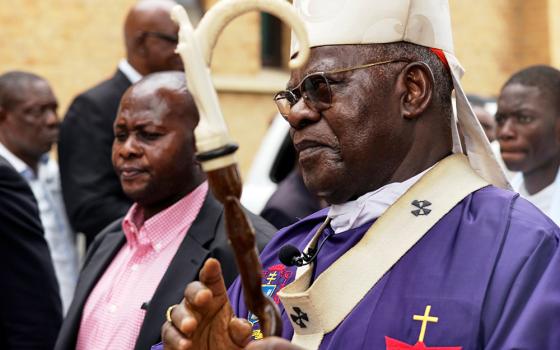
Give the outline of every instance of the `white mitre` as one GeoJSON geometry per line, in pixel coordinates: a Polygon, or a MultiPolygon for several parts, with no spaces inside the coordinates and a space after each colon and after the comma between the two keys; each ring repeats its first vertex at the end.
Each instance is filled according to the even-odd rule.
{"type": "MultiPolygon", "coordinates": [[[[442,50],[448,62],[452,75],[456,98],[456,110],[455,121],[452,125],[453,151],[457,153],[462,151],[457,128],[457,120],[464,135],[466,150],[472,168],[489,183],[502,188],[511,188],[491,149],[488,141],[468,101],[460,83],[464,70],[454,55],[451,21],[448,0],[294,0],[294,6],[306,25],[311,47],[330,45],[388,43],[403,41],[442,50]]],[[[297,39],[292,35],[292,55],[298,51],[297,39]]]]}

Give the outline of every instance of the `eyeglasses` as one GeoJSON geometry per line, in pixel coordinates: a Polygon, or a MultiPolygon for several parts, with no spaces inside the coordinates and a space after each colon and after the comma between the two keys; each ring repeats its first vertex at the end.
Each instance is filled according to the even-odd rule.
{"type": "Polygon", "coordinates": [[[334,70],[326,72],[316,72],[306,75],[297,86],[292,89],[287,89],[279,92],[274,96],[274,100],[281,115],[286,118],[294,105],[303,97],[307,106],[316,112],[319,112],[330,108],[332,101],[332,91],[330,86],[332,82],[326,75],[351,71],[380,65],[398,62],[410,62],[406,60],[398,59],[400,60],[390,60],[366,64],[348,68],[334,70]]]}
{"type": "Polygon", "coordinates": [[[177,36],[175,36],[163,33],[158,32],[148,31],[149,32],[144,32],[143,35],[148,36],[152,36],[163,40],[176,45],[178,42],[179,41],[177,36]]]}

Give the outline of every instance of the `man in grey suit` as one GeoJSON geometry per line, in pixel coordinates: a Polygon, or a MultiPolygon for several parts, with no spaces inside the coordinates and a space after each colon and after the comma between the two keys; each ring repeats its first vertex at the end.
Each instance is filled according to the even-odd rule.
{"type": "MultiPolygon", "coordinates": [[[[179,72],[163,72],[150,75],[128,89],[123,97],[114,127],[115,137],[112,150],[112,161],[124,191],[135,202],[123,220],[115,222],[102,232],[90,246],[73,301],[57,341],[56,350],[113,348],[124,349],[147,349],[160,339],[159,326],[165,319],[165,308],[181,300],[185,284],[196,279],[205,259],[213,257],[221,261],[228,285],[237,275],[233,253],[229,247],[225,231],[223,208],[209,191],[205,175],[195,157],[194,129],[200,119],[193,100],[187,90],[184,74],[179,72]]],[[[261,249],[275,231],[274,227],[255,215],[249,214],[261,249]]]]}
{"type": "Polygon", "coordinates": [[[69,218],[74,229],[85,234],[89,245],[102,229],[116,219],[124,215],[132,203],[123,192],[111,164],[111,147],[113,140],[112,126],[116,116],[120,100],[126,89],[145,75],[155,72],[170,70],[182,70],[182,62],[174,50],[176,46],[178,26],[170,19],[170,9],[177,4],[170,0],[144,0],[138,2],[129,12],[124,25],[126,52],[126,59],[121,60],[114,76],[77,96],[70,106],[62,123],[58,148],[63,194],[69,218]]]}

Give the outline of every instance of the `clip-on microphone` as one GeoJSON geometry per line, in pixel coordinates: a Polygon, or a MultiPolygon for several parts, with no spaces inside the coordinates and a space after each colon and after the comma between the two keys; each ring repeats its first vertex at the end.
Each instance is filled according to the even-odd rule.
{"type": "Polygon", "coordinates": [[[307,253],[303,252],[300,252],[298,248],[291,244],[287,244],[280,249],[278,256],[279,260],[286,266],[295,266],[300,267],[309,264],[314,261],[317,255],[318,249],[316,253],[314,249],[309,248],[307,253]]]}
{"type": "MultiPolygon", "coordinates": [[[[300,267],[312,263],[317,257],[320,250],[329,237],[333,234],[329,233],[323,240],[319,245],[317,249],[313,248],[308,248],[307,253],[303,252],[300,252],[298,248],[293,245],[289,244],[283,246],[280,250],[278,254],[279,259],[284,265],[289,267],[294,266],[300,267]]],[[[330,224],[331,218],[327,218],[323,224],[319,228],[316,234],[316,236],[321,234],[328,225],[330,224]]]]}

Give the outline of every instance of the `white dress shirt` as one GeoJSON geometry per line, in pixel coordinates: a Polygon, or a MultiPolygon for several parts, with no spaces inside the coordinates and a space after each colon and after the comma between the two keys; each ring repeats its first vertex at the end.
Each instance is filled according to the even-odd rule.
{"type": "Polygon", "coordinates": [[[528,200],[548,216],[558,225],[560,225],[560,171],[558,171],[555,181],[540,191],[532,195],[530,195],[526,189],[524,179],[522,173],[517,174],[511,181],[513,189],[519,193],[523,197],[528,200]]]}

